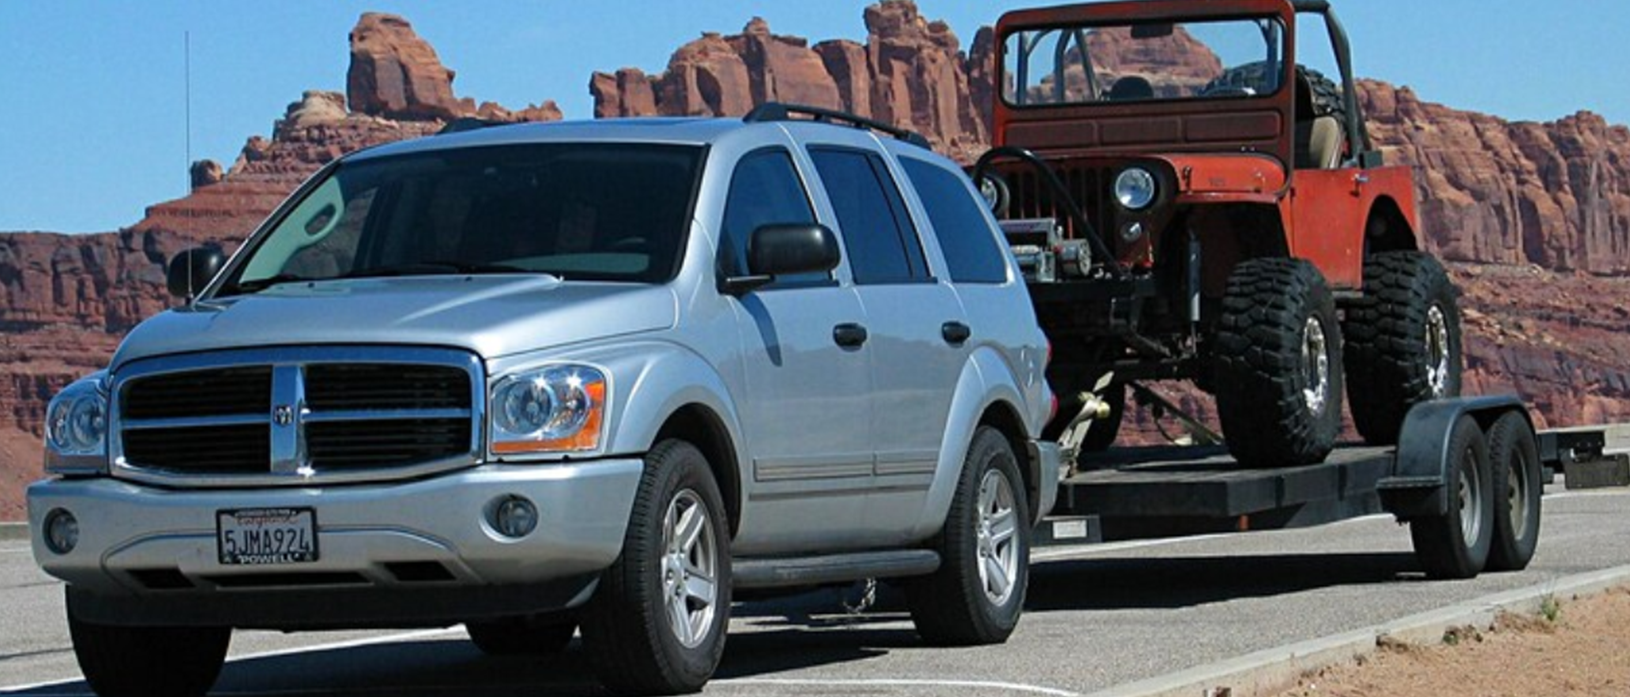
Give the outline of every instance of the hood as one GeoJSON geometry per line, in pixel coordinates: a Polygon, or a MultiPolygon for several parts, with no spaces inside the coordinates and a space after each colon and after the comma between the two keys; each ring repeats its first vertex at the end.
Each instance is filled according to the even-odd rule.
{"type": "Polygon", "coordinates": [[[676,296],[667,286],[565,282],[546,276],[447,276],[342,280],[278,285],[252,295],[228,298],[167,311],[142,323],[128,335],[113,359],[112,368],[143,358],[177,353],[284,345],[414,345],[464,348],[488,359],[549,347],[672,327],[677,319],[676,296]]]}

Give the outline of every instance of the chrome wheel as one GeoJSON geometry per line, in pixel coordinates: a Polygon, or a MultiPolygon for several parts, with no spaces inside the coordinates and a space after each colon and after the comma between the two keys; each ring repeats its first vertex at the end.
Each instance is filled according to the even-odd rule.
{"type": "Polygon", "coordinates": [[[1315,414],[1323,414],[1329,401],[1330,361],[1326,335],[1321,321],[1316,317],[1308,318],[1304,331],[1304,339],[1302,349],[1302,358],[1306,382],[1303,388],[1303,398],[1308,410],[1315,414]]]}
{"type": "Polygon", "coordinates": [[[1433,305],[1428,309],[1426,327],[1427,377],[1432,399],[1445,398],[1447,390],[1450,368],[1450,344],[1448,324],[1444,313],[1439,305],[1433,305]]]}
{"type": "Polygon", "coordinates": [[[1014,594],[1021,558],[1019,531],[1012,486],[1000,471],[993,469],[986,472],[980,484],[978,499],[977,534],[979,576],[987,599],[995,606],[1004,605],[1014,594]]]}
{"type": "Polygon", "coordinates": [[[1483,492],[1480,480],[1481,474],[1478,469],[1475,456],[1469,450],[1463,454],[1458,487],[1458,494],[1460,509],[1460,522],[1463,539],[1468,546],[1480,538],[1483,522],[1482,518],[1483,504],[1482,500],[1483,492]]]}
{"type": "Polygon", "coordinates": [[[709,636],[716,610],[718,558],[712,522],[699,495],[689,488],[676,493],[664,516],[663,539],[663,590],[670,628],[681,645],[687,648],[696,648],[709,636]]]}

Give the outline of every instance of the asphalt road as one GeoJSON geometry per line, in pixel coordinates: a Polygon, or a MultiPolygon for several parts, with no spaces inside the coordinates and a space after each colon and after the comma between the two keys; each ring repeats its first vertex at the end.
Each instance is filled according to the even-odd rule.
{"type": "MultiPolygon", "coordinates": [[[[1407,531],[1386,518],[1372,517],[1309,530],[1195,538],[1157,543],[1043,550],[1036,555],[1027,613],[1012,640],[1004,646],[947,650],[921,646],[896,599],[883,592],[880,607],[859,617],[847,614],[837,591],[738,606],[724,662],[707,695],[773,695],[1084,694],[1281,645],[1367,627],[1494,593],[1544,584],[1569,575],[1630,564],[1630,492],[1548,495],[1539,553],[1529,570],[1459,582],[1425,582],[1413,560],[1407,531]]],[[[572,695],[596,692],[575,646],[564,655],[545,659],[484,658],[456,629],[426,632],[281,634],[240,631],[215,693],[234,695],[572,695]]],[[[59,584],[36,570],[23,542],[0,542],[0,692],[36,695],[85,694],[67,639],[59,584]]]]}

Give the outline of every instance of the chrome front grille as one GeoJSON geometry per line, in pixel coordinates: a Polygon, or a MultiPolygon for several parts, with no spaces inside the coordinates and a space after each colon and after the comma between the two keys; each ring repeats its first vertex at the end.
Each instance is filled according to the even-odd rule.
{"type": "Polygon", "coordinates": [[[402,478],[472,464],[479,457],[484,378],[480,363],[473,355],[452,350],[404,348],[291,348],[224,352],[144,360],[120,369],[114,381],[114,471],[127,478],[185,485],[299,484],[315,482],[402,478]]]}

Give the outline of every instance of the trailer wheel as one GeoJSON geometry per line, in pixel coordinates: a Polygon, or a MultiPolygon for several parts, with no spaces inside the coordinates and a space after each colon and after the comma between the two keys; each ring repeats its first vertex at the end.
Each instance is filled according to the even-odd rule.
{"type": "Polygon", "coordinates": [[[489,656],[515,656],[555,654],[565,650],[570,643],[576,631],[576,622],[569,620],[560,620],[545,622],[532,622],[525,618],[510,618],[499,620],[472,621],[466,623],[466,630],[476,647],[489,656]]]}
{"type": "Polygon", "coordinates": [[[1330,452],[1340,431],[1343,384],[1341,333],[1332,294],[1319,271],[1306,260],[1272,258],[1250,260],[1239,265],[1229,279],[1214,345],[1215,370],[1214,383],[1218,413],[1230,451],[1243,465],[1258,467],[1280,467],[1320,463],[1330,452]]]}
{"type": "Polygon", "coordinates": [[[68,597],[67,614],[73,649],[84,677],[93,692],[104,697],[141,697],[160,695],[181,697],[205,695],[215,682],[223,666],[230,641],[231,629],[222,627],[133,627],[96,624],[78,619],[71,592],[68,597]]]}
{"type": "Polygon", "coordinates": [[[1489,571],[1518,571],[1526,568],[1536,550],[1541,521],[1541,500],[1543,492],[1541,465],[1533,432],[1526,419],[1513,411],[1503,416],[1490,428],[1488,437],[1493,486],[1494,516],[1494,537],[1487,566],[1489,571]]]}
{"type": "Polygon", "coordinates": [[[1365,264],[1363,297],[1346,308],[1347,371],[1362,388],[1349,396],[1355,427],[1368,443],[1380,445],[1396,444],[1406,415],[1413,406],[1422,401],[1459,396],[1462,370],[1460,317],[1456,289],[1441,264],[1431,256],[1419,251],[1375,253],[1365,264]]]}
{"type": "Polygon", "coordinates": [[[645,457],[645,468],[631,512],[621,555],[602,575],[597,589],[581,617],[582,639],[592,668],[602,683],[616,693],[667,694],[699,692],[715,671],[723,652],[730,614],[731,568],[727,520],[721,495],[703,454],[687,442],[666,439],[645,457]]]}
{"type": "Polygon", "coordinates": [[[1018,623],[1027,590],[1031,524],[1015,455],[1007,439],[993,428],[981,426],[972,440],[944,526],[936,541],[943,562],[934,574],[905,581],[909,610],[918,632],[929,644],[960,646],[1004,643],[1018,623]]]}
{"type": "Polygon", "coordinates": [[[1410,520],[1410,530],[1417,558],[1431,579],[1472,579],[1486,567],[1495,534],[1495,499],[1488,445],[1476,421],[1469,416],[1461,416],[1451,433],[1447,451],[1453,459],[1446,483],[1448,509],[1444,515],[1410,520]]]}

